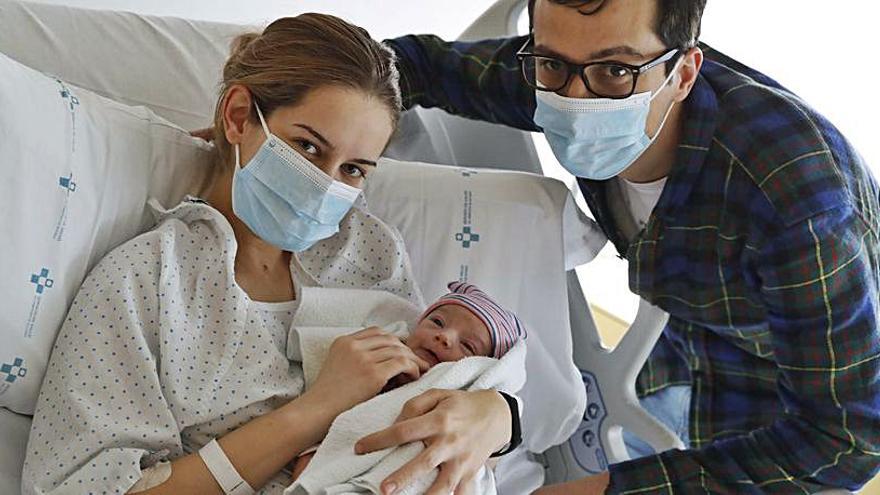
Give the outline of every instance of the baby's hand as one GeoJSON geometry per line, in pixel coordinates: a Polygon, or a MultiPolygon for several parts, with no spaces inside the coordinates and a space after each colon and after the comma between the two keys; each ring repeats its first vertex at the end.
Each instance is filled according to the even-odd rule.
{"type": "Polygon", "coordinates": [[[398,374],[389,381],[380,393],[384,393],[395,389],[412,382],[415,381],[411,376],[404,374],[398,374]]]}
{"type": "Polygon", "coordinates": [[[291,482],[296,481],[298,478],[306,468],[314,455],[314,452],[305,454],[297,458],[294,462],[292,471],[291,482]]]}

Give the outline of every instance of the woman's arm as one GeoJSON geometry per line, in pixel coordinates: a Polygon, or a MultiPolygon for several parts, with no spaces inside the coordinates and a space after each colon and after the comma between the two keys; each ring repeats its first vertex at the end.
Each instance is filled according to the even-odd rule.
{"type": "MultiPolygon", "coordinates": [[[[341,412],[336,405],[322,397],[307,393],[281,407],[247,423],[217,441],[242,478],[252,487],[262,487],[286,465],[300,453],[319,441],[325,436],[334,418],[341,412]]],[[[173,461],[171,477],[159,486],[138,493],[142,495],[154,495],[191,493],[224,495],[222,490],[197,452],[173,461]]]]}
{"type": "MultiPolygon", "coordinates": [[[[338,414],[376,395],[391,378],[403,373],[417,378],[421,371],[428,369],[428,364],[416,356],[396,338],[374,327],[334,340],[324,366],[310,391],[276,410],[249,422],[221,438],[218,443],[241,477],[253,488],[261,487],[299,454],[325,437],[332,422],[338,414]]],[[[196,453],[173,461],[171,478],[162,484],[139,494],[149,495],[197,493],[223,495],[222,491],[200,456],[196,453]]]]}

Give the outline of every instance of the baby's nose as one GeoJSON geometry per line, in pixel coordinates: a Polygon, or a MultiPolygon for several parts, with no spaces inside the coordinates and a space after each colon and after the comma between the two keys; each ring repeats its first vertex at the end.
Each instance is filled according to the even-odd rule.
{"type": "Polygon", "coordinates": [[[436,334],[435,339],[439,342],[445,347],[447,348],[451,347],[451,342],[449,336],[445,333],[447,332],[440,332],[436,334]]]}

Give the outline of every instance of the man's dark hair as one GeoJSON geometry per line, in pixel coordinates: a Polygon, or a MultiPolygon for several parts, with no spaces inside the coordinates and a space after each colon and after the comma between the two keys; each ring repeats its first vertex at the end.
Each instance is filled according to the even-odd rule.
{"type": "MultiPolygon", "coordinates": [[[[694,46],[699,37],[702,16],[706,5],[706,0],[655,0],[657,4],[657,18],[655,28],[655,32],[667,48],[678,48],[683,50],[694,46]]],[[[546,0],[554,3],[569,6],[576,9],[583,15],[591,15],[600,11],[605,5],[614,0],[546,0]]],[[[533,17],[536,0],[529,0],[530,27],[533,17]]]]}

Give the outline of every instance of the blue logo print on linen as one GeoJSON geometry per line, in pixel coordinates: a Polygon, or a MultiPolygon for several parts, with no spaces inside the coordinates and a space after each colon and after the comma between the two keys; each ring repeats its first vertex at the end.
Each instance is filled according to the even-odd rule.
{"type": "Polygon", "coordinates": [[[469,249],[473,243],[479,242],[481,236],[473,231],[473,192],[470,190],[464,190],[462,217],[462,231],[455,233],[454,236],[455,241],[461,242],[463,249],[469,249]]]}
{"type": "MultiPolygon", "coordinates": [[[[462,227],[461,231],[454,233],[454,240],[461,243],[462,249],[470,249],[473,244],[480,241],[480,235],[474,231],[473,222],[473,191],[469,190],[463,190],[462,215],[462,227]]],[[[469,263],[469,256],[464,256],[459,268],[459,281],[466,282],[469,277],[470,268],[469,263]]],[[[469,169],[458,169],[463,177],[467,178],[474,175],[478,172],[469,169]]]]}
{"type": "Polygon", "coordinates": [[[12,364],[3,363],[0,367],[0,373],[7,375],[1,380],[8,383],[14,383],[17,379],[26,377],[27,369],[23,366],[24,362],[23,358],[16,357],[12,364]]]}
{"type": "Polygon", "coordinates": [[[464,248],[470,248],[471,243],[479,242],[480,238],[480,235],[472,232],[470,225],[463,228],[462,232],[455,234],[455,240],[461,242],[464,248]]]}
{"type": "Polygon", "coordinates": [[[60,187],[64,188],[69,192],[75,192],[76,188],[76,184],[73,180],[73,176],[72,172],[69,176],[65,177],[63,176],[59,178],[59,183],[60,187]]]}
{"type": "Polygon", "coordinates": [[[54,284],[54,280],[49,277],[49,270],[45,268],[42,268],[39,275],[37,274],[32,274],[30,279],[31,283],[35,284],[36,286],[35,290],[37,294],[42,294],[46,289],[51,288],[54,284]]]}
{"type": "MultiPolygon", "coordinates": [[[[26,321],[23,336],[28,339],[32,338],[39,329],[37,326],[42,300],[46,292],[54,286],[55,280],[50,277],[50,269],[44,267],[37,273],[32,273],[29,280],[35,287],[35,292],[34,297],[28,317],[26,321]]],[[[3,390],[0,390],[0,394],[2,394],[3,390]]]]}
{"type": "Polygon", "coordinates": [[[60,96],[67,106],[71,117],[71,154],[75,153],[76,149],[76,114],[77,108],[80,104],[78,97],[68,88],[62,80],[55,78],[56,83],[60,86],[59,93],[60,96]]]}
{"type": "Polygon", "coordinates": [[[65,193],[62,209],[53,232],[53,239],[59,242],[63,240],[64,235],[68,218],[68,211],[71,194],[75,192],[78,184],[73,179],[74,175],[71,171],[67,176],[63,176],[59,177],[58,182],[59,187],[62,188],[65,193]]]}
{"type": "Polygon", "coordinates": [[[61,86],[60,94],[62,98],[68,100],[69,108],[71,112],[75,112],[75,106],[79,105],[79,101],[77,97],[71,93],[69,89],[64,85],[63,81],[56,79],[56,80],[61,86]]]}

